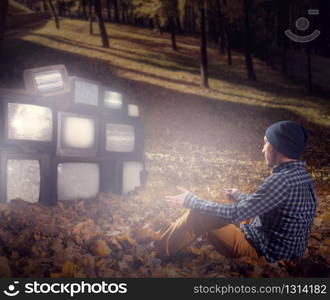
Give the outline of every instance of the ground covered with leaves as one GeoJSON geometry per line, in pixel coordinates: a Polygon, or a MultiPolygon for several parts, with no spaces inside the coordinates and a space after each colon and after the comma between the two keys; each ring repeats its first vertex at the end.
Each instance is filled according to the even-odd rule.
{"type": "MultiPolygon", "coordinates": [[[[315,167],[310,168],[317,182],[320,201],[308,248],[302,260],[288,264],[281,262],[273,264],[247,258],[229,259],[221,255],[201,237],[193,245],[170,260],[158,257],[152,246],[152,241],[178,217],[183,214],[185,210],[170,207],[164,200],[165,195],[177,193],[176,185],[181,185],[207,199],[222,202],[226,201],[221,188],[234,186],[251,193],[269,173],[261,154],[238,151],[239,143],[237,139],[227,134],[221,137],[221,129],[209,132],[207,127],[200,127],[210,125],[208,121],[196,122],[199,130],[206,130],[196,136],[184,127],[175,127],[184,119],[172,117],[172,126],[167,126],[169,137],[162,135],[163,128],[168,120],[164,118],[154,123],[153,129],[147,129],[146,150],[146,166],[148,178],[145,186],[136,190],[126,197],[110,194],[102,194],[95,199],[66,202],[60,201],[56,207],[46,207],[40,204],[30,204],[22,200],[14,200],[10,203],[0,204],[0,276],[5,277],[178,277],[301,277],[328,276],[330,263],[330,199],[326,183],[321,181],[327,170],[315,167]],[[214,136],[212,143],[226,142],[229,148],[220,150],[206,143],[203,147],[200,142],[210,134],[214,136]]],[[[252,139],[255,133],[251,131],[248,140],[252,139]]],[[[185,120],[187,127],[194,126],[185,120]]],[[[313,147],[306,154],[312,155],[313,147]]],[[[193,108],[184,108],[188,110],[193,112],[193,108]]],[[[224,132],[231,131],[228,126],[224,132]]]]}
{"type": "Polygon", "coordinates": [[[230,277],[328,277],[330,272],[330,234],[329,105],[326,99],[307,94],[303,88],[284,79],[260,61],[256,61],[258,83],[250,83],[245,79],[244,58],[240,53],[234,53],[234,67],[226,67],[226,59],[218,54],[216,48],[210,46],[210,89],[199,88],[198,41],[191,37],[179,37],[179,51],[175,53],[170,49],[169,37],[122,25],[108,25],[112,43],[110,49],[100,49],[98,34],[88,35],[88,24],[81,21],[62,20],[62,30],[54,31],[52,23],[37,29],[14,30],[8,34],[0,66],[3,71],[0,75],[1,87],[22,87],[21,73],[23,69],[54,64],[66,64],[70,74],[96,80],[123,93],[127,100],[139,105],[145,128],[145,162],[147,173],[146,184],[126,197],[103,193],[95,199],[61,202],[53,207],[31,204],[19,199],[0,204],[0,277],[230,277]],[[317,184],[319,206],[306,253],[299,262],[269,264],[262,260],[240,259],[229,259],[222,256],[202,238],[171,260],[158,257],[151,244],[170,223],[183,214],[185,210],[169,207],[164,200],[165,195],[177,194],[176,186],[180,185],[208,200],[224,202],[223,188],[236,187],[245,192],[253,192],[270,171],[266,166],[261,152],[264,130],[275,121],[292,119],[303,123],[311,133],[310,143],[303,158],[307,161],[309,170],[317,184]]]}

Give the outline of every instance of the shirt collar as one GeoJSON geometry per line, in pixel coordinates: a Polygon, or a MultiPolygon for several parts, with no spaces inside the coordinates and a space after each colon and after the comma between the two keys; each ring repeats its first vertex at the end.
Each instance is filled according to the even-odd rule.
{"type": "Polygon", "coordinates": [[[306,166],[306,162],[304,161],[298,160],[300,161],[295,161],[287,162],[275,165],[272,170],[273,170],[273,173],[276,173],[280,171],[285,169],[298,168],[305,168],[306,166]]]}

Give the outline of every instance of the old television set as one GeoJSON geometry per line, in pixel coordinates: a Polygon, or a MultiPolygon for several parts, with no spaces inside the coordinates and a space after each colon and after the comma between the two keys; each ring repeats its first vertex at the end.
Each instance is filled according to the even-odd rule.
{"type": "Polygon", "coordinates": [[[66,93],[70,90],[70,86],[68,74],[65,65],[54,65],[52,66],[42,67],[38,68],[28,69],[23,72],[25,86],[28,91],[38,95],[45,96],[49,96],[66,93]]]}
{"type": "Polygon", "coordinates": [[[50,103],[41,100],[40,97],[34,96],[11,93],[5,93],[0,96],[1,118],[1,144],[8,145],[14,145],[22,150],[26,149],[40,151],[47,151],[51,152],[55,150],[56,134],[56,115],[50,103]]]}
{"type": "Polygon", "coordinates": [[[102,96],[103,89],[99,82],[74,76],[70,78],[70,84],[71,88],[70,99],[71,107],[75,110],[85,111],[98,110],[100,107],[100,103],[102,96]]]}
{"type": "Polygon", "coordinates": [[[67,159],[58,161],[56,167],[56,192],[58,200],[68,201],[80,199],[91,199],[96,197],[100,191],[101,181],[101,171],[100,162],[96,160],[83,160],[75,159],[69,160],[67,159]]]}
{"type": "Polygon", "coordinates": [[[136,118],[140,117],[140,113],[138,105],[134,104],[128,104],[128,116],[131,117],[136,118]]]}
{"type": "Polygon", "coordinates": [[[51,188],[50,161],[50,156],[46,154],[32,153],[19,153],[2,149],[0,152],[1,157],[0,162],[1,167],[0,176],[0,196],[2,202],[9,202],[15,199],[20,199],[32,203],[41,202],[45,204],[52,204],[52,201],[50,193],[51,188]]]}
{"type": "Polygon", "coordinates": [[[108,87],[103,87],[102,96],[102,102],[103,104],[102,108],[102,112],[106,115],[114,116],[123,118],[127,117],[128,113],[128,106],[126,101],[125,101],[123,93],[108,87]]]}
{"type": "Polygon", "coordinates": [[[143,160],[144,142],[144,131],[142,123],[139,119],[132,119],[127,117],[124,119],[115,116],[105,117],[102,119],[101,132],[100,130],[101,140],[101,151],[100,149],[101,156],[111,157],[119,159],[128,159],[143,160]]]}
{"type": "Polygon", "coordinates": [[[109,192],[122,195],[126,195],[130,192],[135,190],[136,188],[141,187],[144,183],[143,172],[144,174],[144,166],[143,161],[123,160],[124,161],[119,160],[109,159],[103,162],[101,168],[102,179],[101,182],[101,191],[106,193],[109,192]]]}
{"type": "Polygon", "coordinates": [[[90,114],[84,114],[68,112],[58,112],[57,121],[58,121],[57,134],[57,155],[60,157],[93,157],[97,156],[98,152],[99,134],[99,125],[97,116],[90,114]]]}

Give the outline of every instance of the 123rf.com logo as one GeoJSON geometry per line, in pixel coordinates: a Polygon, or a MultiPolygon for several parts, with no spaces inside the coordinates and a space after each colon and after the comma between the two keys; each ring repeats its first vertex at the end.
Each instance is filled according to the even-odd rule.
{"type": "Polygon", "coordinates": [[[16,296],[21,292],[18,290],[16,290],[16,285],[20,282],[18,281],[14,281],[14,284],[10,284],[8,287],[8,291],[6,290],[3,291],[4,294],[11,297],[16,296]]]}
{"type": "Polygon", "coordinates": [[[16,285],[20,283],[18,281],[14,281],[14,284],[10,284],[7,289],[3,290],[3,294],[9,297],[13,297],[18,295],[19,293],[32,294],[67,294],[71,297],[73,297],[77,294],[123,294],[127,293],[128,289],[126,283],[108,283],[104,281],[100,283],[91,283],[83,281],[74,283],[62,283],[58,282],[50,283],[40,283],[36,281],[25,283],[24,289],[18,290],[16,285]]]}

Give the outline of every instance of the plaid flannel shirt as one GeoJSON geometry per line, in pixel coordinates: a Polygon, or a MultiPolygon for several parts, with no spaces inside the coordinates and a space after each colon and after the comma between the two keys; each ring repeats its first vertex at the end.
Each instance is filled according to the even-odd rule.
{"type": "Polygon", "coordinates": [[[238,192],[233,195],[233,199],[237,202],[233,204],[221,204],[204,200],[191,193],[186,196],[184,203],[186,207],[199,211],[200,213],[214,215],[227,219],[230,223],[234,223],[253,218],[255,220],[250,224],[241,224],[240,227],[243,231],[247,239],[250,240],[260,254],[264,256],[270,262],[275,262],[282,259],[287,260],[291,260],[298,259],[303,256],[307,244],[310,231],[316,211],[317,201],[315,182],[306,170],[306,163],[303,161],[293,161],[274,166],[272,175],[265,179],[259,187],[254,193],[249,195],[238,192]]]}

